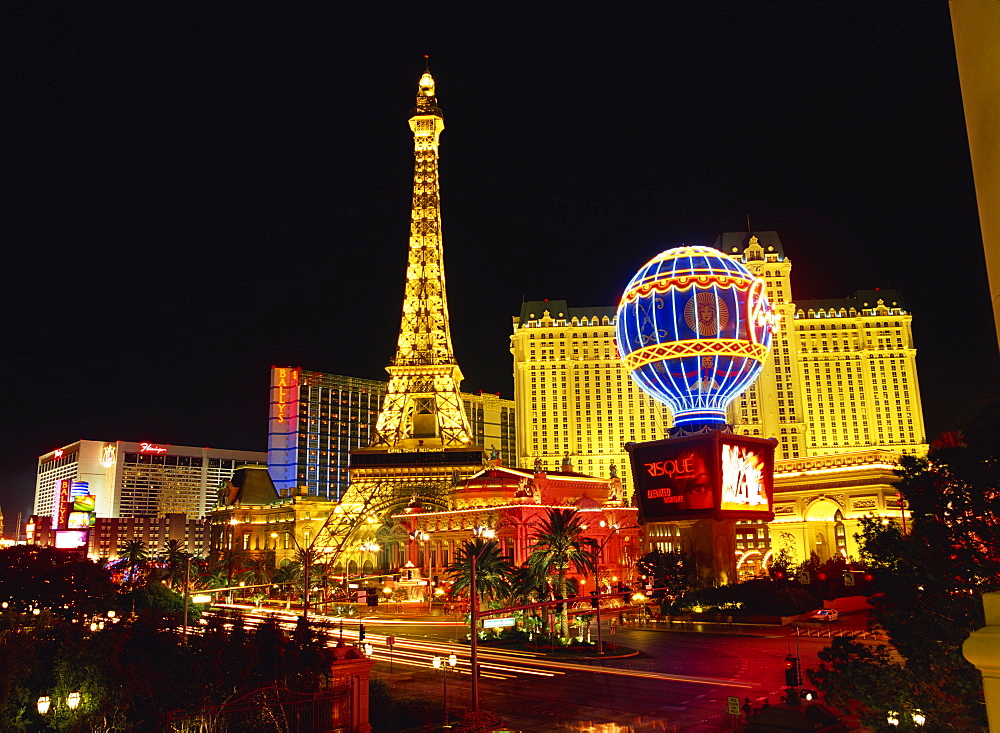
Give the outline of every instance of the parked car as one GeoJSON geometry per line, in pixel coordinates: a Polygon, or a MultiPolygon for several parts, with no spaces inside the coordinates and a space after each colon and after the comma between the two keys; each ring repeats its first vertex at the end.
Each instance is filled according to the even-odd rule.
{"type": "Polygon", "coordinates": [[[835,609],[821,609],[811,616],[812,620],[831,622],[838,620],[839,616],[839,612],[835,609]]]}

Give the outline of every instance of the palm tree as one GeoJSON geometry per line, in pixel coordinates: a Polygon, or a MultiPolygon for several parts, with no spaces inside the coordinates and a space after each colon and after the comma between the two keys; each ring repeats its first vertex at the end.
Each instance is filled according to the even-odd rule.
{"type": "Polygon", "coordinates": [[[190,554],[184,548],[183,541],[176,539],[169,539],[158,554],[158,558],[166,572],[166,578],[171,588],[175,590],[185,582],[187,563],[190,554]]]}
{"type": "Polygon", "coordinates": [[[235,576],[244,568],[248,558],[247,552],[241,548],[232,548],[220,550],[218,561],[218,566],[226,570],[226,586],[231,588],[235,576]]]}
{"type": "Polygon", "coordinates": [[[241,579],[252,585],[263,585],[271,582],[271,577],[275,571],[275,553],[272,551],[267,551],[260,554],[255,554],[250,556],[246,564],[246,568],[243,573],[241,579]]]}
{"type": "Polygon", "coordinates": [[[135,614],[135,591],[138,583],[139,567],[150,561],[145,542],[135,539],[121,543],[118,548],[118,554],[121,563],[125,564],[128,570],[125,579],[125,583],[129,588],[132,598],[132,613],[135,614]]]}
{"type": "MultiPolygon", "coordinates": [[[[545,591],[548,585],[546,577],[539,577],[528,564],[513,569],[510,588],[506,599],[512,605],[525,605],[547,599],[548,595],[545,591]]],[[[531,609],[528,614],[534,623],[538,624],[537,628],[544,629],[547,624],[547,610],[544,606],[537,609],[531,609]]]]}
{"type": "Polygon", "coordinates": [[[128,540],[120,544],[117,551],[120,563],[124,563],[127,569],[125,576],[125,584],[130,586],[134,589],[138,579],[138,569],[150,560],[145,541],[134,539],[128,540]]]}
{"type": "Polygon", "coordinates": [[[286,607],[290,607],[291,597],[293,591],[296,585],[300,583],[303,575],[301,563],[295,561],[291,561],[277,568],[272,578],[272,583],[279,585],[286,585],[286,607]]]}
{"type": "MultiPolygon", "coordinates": [[[[556,597],[565,599],[567,595],[567,574],[571,568],[579,573],[593,573],[597,571],[594,559],[598,543],[592,538],[585,537],[579,514],[573,509],[551,508],[540,522],[528,566],[538,577],[549,576],[554,577],[556,597]]],[[[566,639],[569,635],[568,610],[567,604],[563,603],[560,615],[560,637],[566,639]]]]}
{"type": "Polygon", "coordinates": [[[471,572],[472,558],[476,557],[476,590],[481,604],[493,598],[506,597],[510,592],[513,568],[501,550],[498,541],[476,538],[471,541],[466,541],[457,549],[455,561],[445,569],[454,582],[451,591],[453,595],[460,595],[468,591],[471,584],[471,572]]]}

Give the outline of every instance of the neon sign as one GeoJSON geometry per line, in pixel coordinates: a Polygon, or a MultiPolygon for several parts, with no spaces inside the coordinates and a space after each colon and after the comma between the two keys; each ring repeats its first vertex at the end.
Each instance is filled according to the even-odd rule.
{"type": "Polygon", "coordinates": [[[64,453],[65,452],[61,449],[56,449],[54,452],[54,456],[55,458],[59,458],[63,457],[64,453]]]}
{"type": "Polygon", "coordinates": [[[115,465],[117,449],[114,444],[109,443],[104,445],[102,450],[101,465],[107,469],[115,465]]]}
{"type": "Polygon", "coordinates": [[[277,368],[276,373],[277,381],[275,385],[276,394],[275,395],[275,415],[276,421],[280,423],[285,422],[289,419],[289,405],[297,400],[292,397],[292,388],[298,389],[298,370],[283,368],[277,368]]]}
{"type": "Polygon", "coordinates": [[[167,452],[169,448],[146,442],[139,443],[141,453],[149,453],[162,454],[167,452]]]}

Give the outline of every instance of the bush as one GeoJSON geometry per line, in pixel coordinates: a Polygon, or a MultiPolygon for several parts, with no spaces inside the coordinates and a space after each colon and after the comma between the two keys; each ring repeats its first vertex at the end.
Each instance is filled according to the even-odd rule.
{"type": "Polygon", "coordinates": [[[819,600],[809,592],[786,582],[761,579],[713,588],[707,588],[687,594],[665,608],[670,613],[689,613],[696,607],[701,607],[703,611],[736,616],[741,615],[760,615],[789,616],[804,613],[819,606],[819,600]]]}
{"type": "Polygon", "coordinates": [[[393,696],[390,686],[384,679],[372,677],[369,683],[369,699],[370,721],[373,733],[395,733],[401,730],[432,724],[443,718],[443,709],[441,701],[415,696],[393,696]]]}

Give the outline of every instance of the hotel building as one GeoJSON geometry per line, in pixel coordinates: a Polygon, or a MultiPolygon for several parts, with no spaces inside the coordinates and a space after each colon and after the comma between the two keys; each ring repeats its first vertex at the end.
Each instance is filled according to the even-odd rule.
{"type": "MultiPolygon", "coordinates": [[[[291,367],[272,367],[268,443],[268,467],[276,488],[281,496],[299,496],[299,489],[305,486],[308,494],[332,501],[339,501],[349,485],[349,451],[369,446],[387,389],[387,382],[313,372],[291,367]]],[[[514,402],[489,393],[477,394],[459,393],[476,445],[495,449],[502,460],[513,463],[515,450],[514,402]]]]}
{"type": "MultiPolygon", "coordinates": [[[[853,539],[862,515],[907,515],[893,489],[900,454],[923,455],[927,451],[912,335],[912,318],[897,290],[861,290],[844,299],[794,301],[791,286],[791,263],[776,232],[723,233],[714,247],[737,258],[764,281],[767,296],[783,320],[758,380],[730,406],[729,418],[735,432],[778,440],[775,471],[775,522],[742,522],[737,526],[736,549],[750,571],[764,565],[775,533],[801,561],[814,551],[824,560],[834,554],[858,555],[853,539]]],[[[628,493],[634,489],[624,444],[664,438],[672,422],[669,411],[638,390],[619,358],[614,341],[615,308],[570,308],[565,301],[536,301],[523,304],[520,315],[514,318],[512,342],[517,414],[517,465],[525,469],[537,460],[551,470],[568,455],[589,475],[607,475],[614,464],[628,493]]],[[[682,549],[678,527],[667,523],[646,525],[646,548],[682,549]]]]}
{"type": "Polygon", "coordinates": [[[266,453],[136,442],[81,440],[39,456],[34,507],[34,515],[56,517],[58,513],[57,484],[65,478],[73,482],[74,492],[93,494],[96,498],[96,517],[101,518],[156,517],[179,513],[194,518],[205,516],[216,503],[219,486],[230,478],[235,469],[245,465],[266,463],[266,453]]]}
{"type": "Polygon", "coordinates": [[[619,357],[614,342],[615,308],[570,308],[565,300],[523,302],[520,314],[514,318],[511,348],[514,360],[514,385],[516,412],[517,460],[516,467],[529,468],[538,464],[544,471],[557,471],[569,455],[582,473],[594,476],[619,476],[627,494],[632,492],[631,468],[624,444],[663,438],[670,425],[670,410],[648,396],[632,380],[619,357]]]}
{"type": "Polygon", "coordinates": [[[764,280],[768,298],[782,317],[781,326],[760,376],[750,388],[732,404],[729,415],[737,433],[779,439],[776,459],[793,459],[883,448],[901,453],[923,455],[927,452],[912,333],[912,318],[897,290],[864,290],[842,299],[793,301],[790,277],[791,266],[776,232],[723,233],[714,247],[741,260],[751,272],[764,280]]]}

